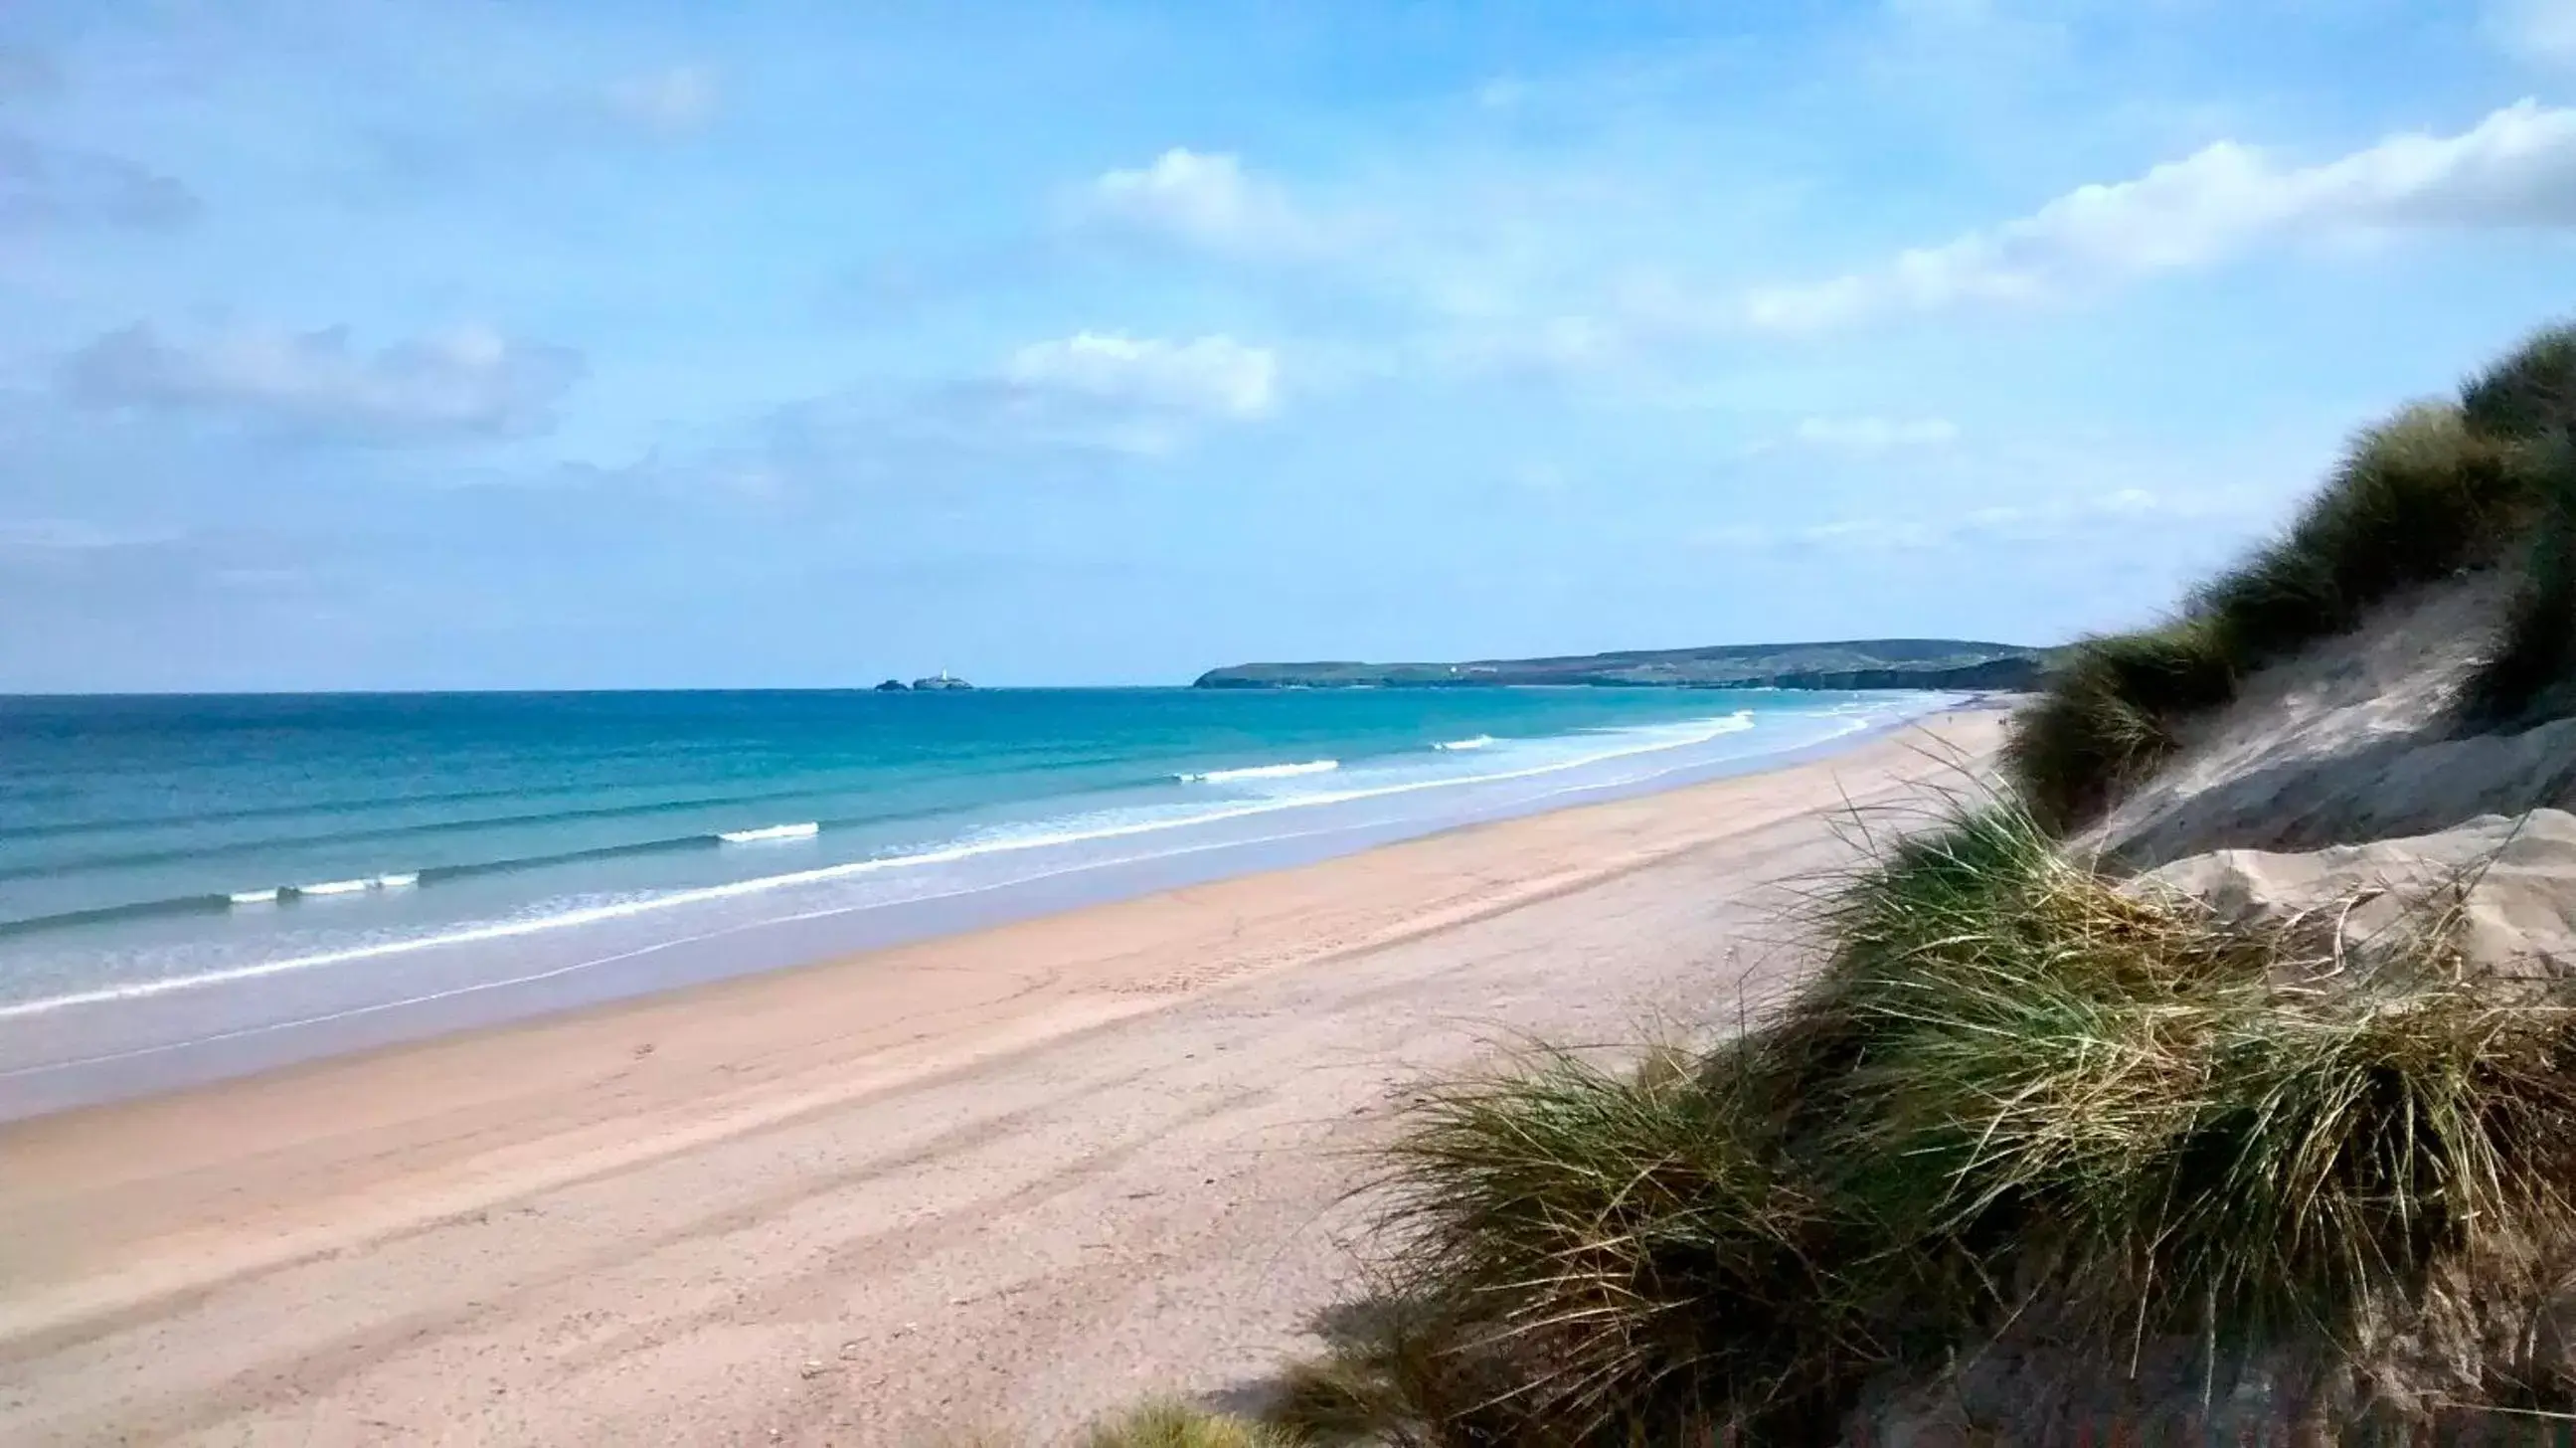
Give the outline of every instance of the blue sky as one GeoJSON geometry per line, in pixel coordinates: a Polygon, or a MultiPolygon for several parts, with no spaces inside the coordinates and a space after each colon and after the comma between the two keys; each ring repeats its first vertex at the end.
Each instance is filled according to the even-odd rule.
{"type": "Polygon", "coordinates": [[[836,685],[947,668],[991,683],[1172,682],[1241,658],[1450,657],[1897,633],[2050,640],[2154,617],[2188,581],[2275,526],[2357,424],[2456,378],[2576,300],[2576,0],[1890,0],[1767,4],[927,4],[35,3],[0,15],[0,690],[836,685]]]}

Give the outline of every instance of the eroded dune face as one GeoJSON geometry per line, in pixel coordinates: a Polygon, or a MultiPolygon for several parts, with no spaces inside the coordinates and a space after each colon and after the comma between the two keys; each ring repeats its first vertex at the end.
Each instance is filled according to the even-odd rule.
{"type": "Polygon", "coordinates": [[[2141,893],[2167,890],[2198,899],[2229,926],[2311,930],[2330,957],[2365,967],[2394,956],[2422,957],[2409,947],[2436,931],[2462,968],[2483,976],[2563,979],[2576,974],[2576,814],[2541,808],[2523,816],[2485,815],[2440,833],[2294,853],[2233,848],[2185,858],[2154,869],[2124,888],[2141,893]]]}
{"type": "Polygon", "coordinates": [[[2116,863],[2141,870],[2217,849],[2300,849],[2439,832],[2475,818],[2576,803],[2576,720],[2561,720],[2516,733],[2464,734],[2453,723],[2452,698],[2497,629],[2513,579],[2501,570],[2413,595],[2386,607],[2368,626],[2252,676],[2235,702],[2192,725],[2183,752],[2078,841],[2116,863]]]}

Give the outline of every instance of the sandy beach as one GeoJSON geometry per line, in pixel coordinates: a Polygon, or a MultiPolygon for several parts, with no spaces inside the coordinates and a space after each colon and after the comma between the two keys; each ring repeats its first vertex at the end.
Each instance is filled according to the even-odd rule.
{"type": "Polygon", "coordinates": [[[935,1443],[976,1431],[1047,1443],[1098,1411],[1159,1390],[1251,1396],[1356,1272],[1358,1158],[1422,1075],[1470,1067],[1513,1040],[1627,1041],[1658,1017],[1724,1019],[1759,972],[1789,968],[1775,913],[1782,886],[1848,858],[1831,813],[1895,800],[1992,748],[2001,715],[1969,712],[1776,771],[1458,831],[1302,866],[0,1129],[0,1439],[12,1443],[935,1443]]]}

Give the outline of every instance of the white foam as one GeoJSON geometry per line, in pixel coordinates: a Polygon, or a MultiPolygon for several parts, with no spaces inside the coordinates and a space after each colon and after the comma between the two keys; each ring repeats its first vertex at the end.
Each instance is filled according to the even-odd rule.
{"type": "Polygon", "coordinates": [[[281,894],[280,889],[272,887],[267,889],[233,892],[228,896],[230,904],[237,906],[247,906],[277,903],[281,894]]]}
{"type": "Polygon", "coordinates": [[[1492,745],[1496,742],[1491,735],[1479,735],[1468,738],[1435,744],[1433,748],[1440,751],[1448,752],[1471,751],[1485,748],[1492,745]]]}
{"type": "Polygon", "coordinates": [[[1331,772],[1340,769],[1339,761],[1331,759],[1179,774],[1174,777],[1181,783],[1222,783],[1245,780],[1293,777],[1331,772]]]}
{"type": "Polygon", "coordinates": [[[373,881],[365,878],[323,882],[293,887],[293,891],[298,897],[313,896],[330,896],[363,892],[373,887],[373,881]]]}
{"type": "Polygon", "coordinates": [[[419,877],[417,872],[384,874],[375,878],[372,885],[381,889],[399,889],[412,887],[418,885],[419,877]]]}
{"type": "Polygon", "coordinates": [[[1445,778],[1431,778],[1241,802],[1186,815],[969,842],[909,854],[849,862],[571,910],[540,917],[471,926],[443,934],[372,943],[255,964],[137,982],[0,1005],[0,1021],[70,1008],[151,997],[368,959],[525,936],[801,886],[862,877],[884,871],[947,864],[971,858],[1128,837],[1287,810],[1534,777],[1628,757],[1693,746],[1755,727],[1753,713],[1748,710],[1725,716],[1607,737],[1632,741],[1614,747],[1519,768],[1445,778]]]}
{"type": "Polygon", "coordinates": [[[717,839],[728,844],[742,844],[815,837],[819,832],[819,822],[808,821],[782,824],[737,831],[719,832],[717,839]]]}

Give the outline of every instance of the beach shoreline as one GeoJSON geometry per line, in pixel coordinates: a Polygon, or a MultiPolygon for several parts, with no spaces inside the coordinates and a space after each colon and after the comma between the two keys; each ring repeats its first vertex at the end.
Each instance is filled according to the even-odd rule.
{"type": "MultiPolygon", "coordinates": [[[[1383,1092],[1418,1066],[1470,1058],[1497,1037],[1461,1030],[1462,1011],[1511,1032],[1610,1028],[1616,1010],[1742,988],[1748,966],[1716,926],[1750,923],[1761,882],[1829,865],[1843,849],[1824,816],[1891,798],[1991,750],[1999,715],[1959,712],[1760,771],[1446,831],[1333,858],[1062,911],[850,956],[294,1065],[238,1079],[1,1125],[0,1429],[13,1441],[188,1441],[293,1424],[306,1441],[382,1441],[391,1422],[411,1440],[696,1441],[898,1442],[943,1416],[939,1379],[985,1371],[1017,1428],[1057,1426],[1134,1387],[1069,1361],[1032,1377],[1027,1351],[968,1345],[932,1308],[1027,1297],[1095,1227],[1131,1258],[1145,1219],[1198,1197],[1187,1139],[1253,1109],[1282,1114],[1269,1126],[1368,1124],[1383,1092]],[[861,1260],[932,1216],[967,1243],[999,1232],[1055,1264],[1027,1278],[1011,1254],[861,1260]],[[791,1397],[830,1382],[846,1397],[762,1423],[773,1366],[791,1397]],[[1055,1122],[1013,1162],[986,1158],[1078,1100],[1094,1108],[1055,1122]],[[785,1271],[755,1303],[725,1288],[785,1271]],[[756,1338],[762,1369],[746,1378],[732,1355],[756,1338]],[[1100,1194],[1133,1171],[1145,1195],[1100,1194]],[[1003,1184],[1031,1169],[1060,1187],[1003,1184]],[[1269,1028],[1235,1039],[1249,1012],[1269,1028]]],[[[1228,1233],[1300,1235],[1275,1214],[1333,1215],[1316,1162],[1234,1146],[1198,1208],[1235,1201],[1174,1250],[1202,1275],[1245,1248],[1228,1233]]],[[[1303,1259],[1296,1273],[1231,1292],[1233,1320],[1208,1340],[1277,1345],[1325,1268],[1303,1259]]],[[[1098,1352],[1148,1331],[1126,1310],[1098,1352]]]]}
{"type": "MultiPolygon", "coordinates": [[[[1376,814],[1364,788],[1358,813],[1331,804],[1282,812],[1261,803],[1212,831],[1183,830],[1138,852],[1100,856],[1039,850],[990,857],[1023,873],[953,881],[914,897],[854,903],[765,894],[765,911],[713,919],[664,916],[655,902],[614,906],[600,914],[655,913],[609,923],[609,935],[555,928],[582,913],[491,926],[491,944],[432,948],[397,942],[364,948],[319,969],[261,961],[195,978],[147,979],[50,1000],[0,1002],[0,1122],[171,1091],[344,1055],[859,954],[1222,880],[1286,869],[1467,826],[1624,798],[1830,757],[1920,718],[1902,713],[1814,741],[1739,752],[1759,731],[1721,732],[1715,753],[1687,747],[1613,752],[1618,774],[1549,768],[1470,777],[1451,787],[1399,786],[1408,808],[1376,814]]],[[[872,861],[809,872],[826,876],[878,868],[872,861]]],[[[796,880],[802,865],[780,860],[778,880],[796,880]]],[[[768,879],[700,894],[762,889],[768,879]]]]}

